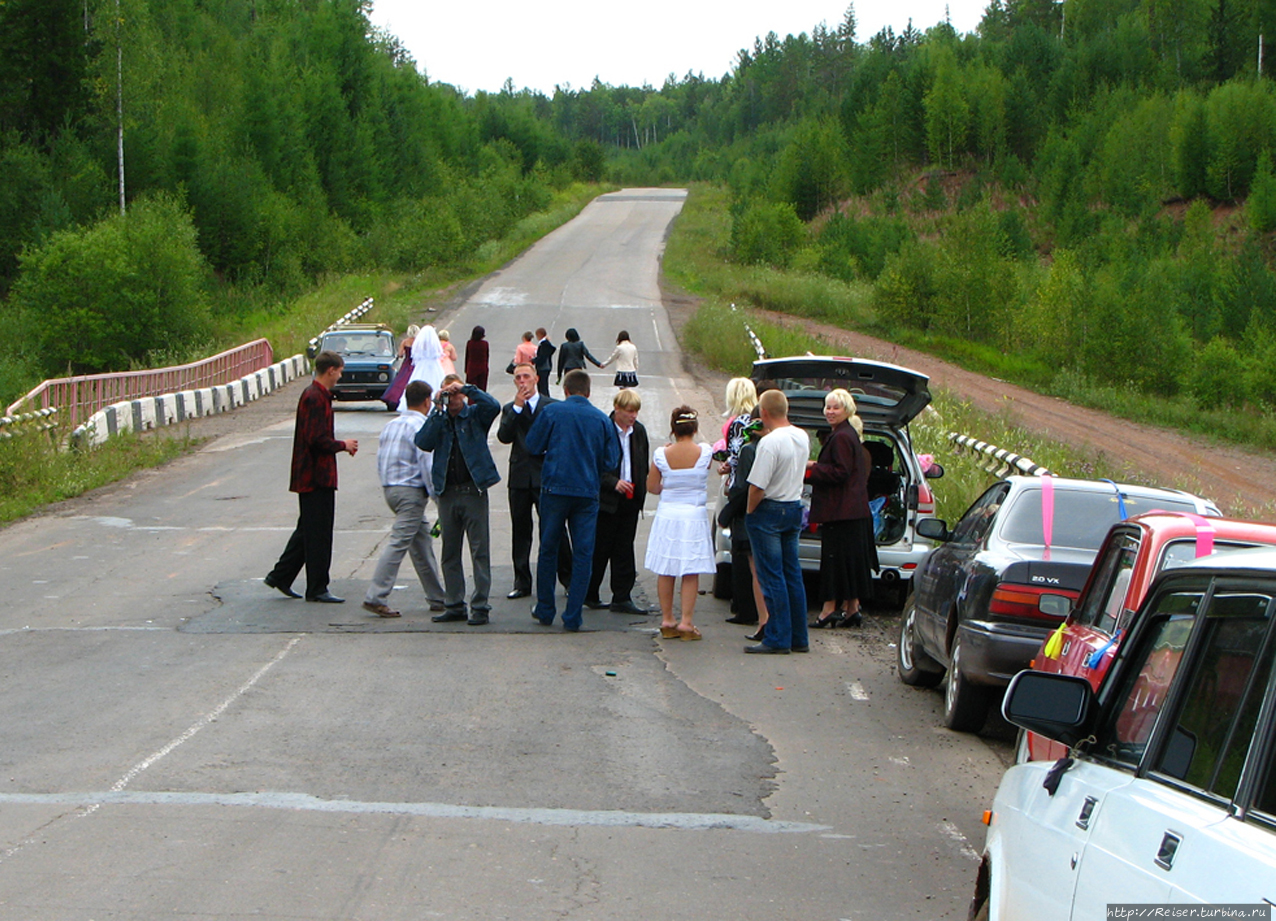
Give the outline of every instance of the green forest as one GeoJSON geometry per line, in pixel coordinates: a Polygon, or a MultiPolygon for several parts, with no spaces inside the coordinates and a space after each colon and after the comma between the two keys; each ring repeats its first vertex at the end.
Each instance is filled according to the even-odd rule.
{"type": "Polygon", "coordinates": [[[1276,280],[1272,234],[1276,227],[1276,97],[1261,47],[1276,36],[1275,0],[992,0],[975,32],[961,35],[945,22],[859,36],[853,6],[800,36],[760,36],[723,75],[671,75],[661,87],[613,87],[461,94],[368,22],[369,2],[349,0],[0,0],[0,288],[0,309],[26,351],[0,359],[0,396],[49,374],[119,368],[214,338],[228,317],[294,296],[328,275],[372,266],[407,273],[460,264],[572,183],[705,184],[726,190],[732,229],[722,259],[829,281],[858,306],[848,315],[835,297],[790,308],[935,349],[1061,394],[1106,387],[1269,420],[1276,405],[1276,280]]]}

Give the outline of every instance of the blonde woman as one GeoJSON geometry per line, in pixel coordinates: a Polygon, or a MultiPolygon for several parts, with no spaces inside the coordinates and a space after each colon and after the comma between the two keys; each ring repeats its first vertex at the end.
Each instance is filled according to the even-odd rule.
{"type": "Polygon", "coordinates": [[[846,389],[832,390],[825,398],[824,415],[831,429],[822,446],[817,460],[807,462],[807,481],[813,486],[809,522],[819,525],[821,545],[820,571],[821,613],[810,627],[858,626],[862,621],[860,601],[872,592],[872,571],[879,570],[867,485],[871,465],[868,454],[861,441],[854,398],[846,389]]]}
{"type": "Polygon", "coordinates": [[[701,632],[692,624],[700,574],[713,574],[716,568],[707,513],[707,480],[712,451],[711,445],[694,441],[698,430],[698,415],[686,405],[674,409],[671,418],[672,442],[656,449],[648,474],[647,491],[661,497],[648,538],[645,567],[659,576],[657,585],[662,617],[660,628],[662,637],[689,640],[701,640],[701,632]],[[679,619],[674,614],[675,585],[681,576],[679,619]]]}
{"type": "Polygon", "coordinates": [[[456,370],[455,363],[458,357],[457,349],[450,342],[450,334],[448,330],[443,330],[438,332],[438,334],[443,354],[440,360],[445,374],[455,374],[456,370]]]}
{"type": "Polygon", "coordinates": [[[725,396],[727,407],[725,415],[727,419],[723,427],[723,435],[727,456],[717,471],[728,476],[725,488],[730,489],[733,482],[740,451],[746,441],[744,430],[751,418],[750,413],[758,403],[758,396],[754,382],[747,378],[733,378],[727,384],[725,396]]]}

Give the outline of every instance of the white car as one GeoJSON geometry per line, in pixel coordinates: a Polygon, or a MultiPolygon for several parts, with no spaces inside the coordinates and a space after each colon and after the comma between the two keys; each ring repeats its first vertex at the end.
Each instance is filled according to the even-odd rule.
{"type": "MultiPolygon", "coordinates": [[[[789,403],[789,420],[810,433],[813,453],[818,451],[818,438],[830,428],[823,414],[824,397],[833,389],[844,388],[854,396],[864,428],[863,442],[872,460],[869,482],[870,499],[879,498],[880,510],[875,520],[880,570],[876,579],[902,603],[914,573],[934,545],[916,534],[916,521],[934,515],[935,499],[927,481],[943,476],[943,467],[935,462],[925,469],[914,450],[908,426],[931,402],[927,375],[897,365],[865,359],[808,355],[758,360],[752,365],[751,378],[756,382],[769,381],[785,394],[789,403]]],[[[715,526],[715,556],[717,567],[713,593],[719,598],[730,598],[732,560],[730,532],[715,526]]],[[[802,534],[798,552],[804,572],[818,572],[820,556],[819,534],[808,530],[802,534]]],[[[803,491],[803,503],[809,508],[810,486],[803,491]]]]}
{"type": "Polygon", "coordinates": [[[1014,677],[1002,707],[1008,721],[1072,747],[1070,760],[1018,764],[1006,772],[987,818],[989,827],[970,916],[977,919],[1094,919],[1107,917],[1110,904],[1276,906],[1276,550],[1256,549],[1207,558],[1161,575],[1152,587],[1097,694],[1083,677],[1025,671],[1014,677]]]}

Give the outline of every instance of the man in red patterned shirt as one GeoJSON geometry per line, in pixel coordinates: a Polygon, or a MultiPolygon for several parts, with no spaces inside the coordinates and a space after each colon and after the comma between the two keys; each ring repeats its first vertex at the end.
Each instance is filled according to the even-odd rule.
{"type": "Polygon", "coordinates": [[[344,451],[354,456],[358,449],[357,439],[335,440],[332,389],[342,376],[344,359],[333,351],[323,351],[315,359],[315,380],[302,394],[298,402],[291,469],[290,490],[298,493],[300,510],[298,523],[275,567],[264,579],[265,584],[292,598],[301,597],[290,587],[303,567],[306,571],[306,601],[339,604],[345,600],[328,591],[337,483],[336,454],[344,451]]]}

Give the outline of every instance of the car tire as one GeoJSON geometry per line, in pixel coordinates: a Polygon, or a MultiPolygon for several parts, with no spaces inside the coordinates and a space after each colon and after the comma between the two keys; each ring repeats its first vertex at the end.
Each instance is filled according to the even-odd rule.
{"type": "Polygon", "coordinates": [[[733,597],[732,582],[732,563],[717,563],[713,581],[713,595],[716,599],[729,600],[733,597]]]}
{"type": "Polygon", "coordinates": [[[900,620],[900,627],[897,645],[897,663],[899,679],[905,684],[910,686],[932,688],[938,685],[943,675],[942,667],[922,650],[916,638],[916,604],[911,592],[904,604],[900,620]]]}
{"type": "Polygon", "coordinates": [[[944,722],[949,729],[959,732],[978,733],[985,723],[992,696],[990,688],[971,684],[961,671],[961,638],[960,631],[954,641],[945,685],[944,708],[944,722]]]}

